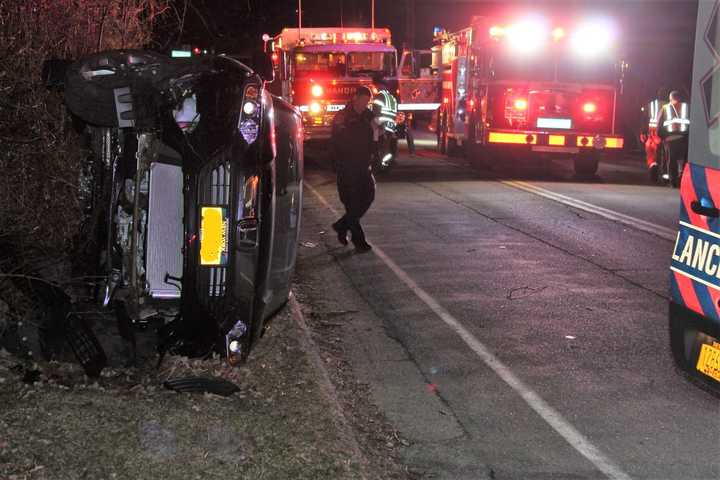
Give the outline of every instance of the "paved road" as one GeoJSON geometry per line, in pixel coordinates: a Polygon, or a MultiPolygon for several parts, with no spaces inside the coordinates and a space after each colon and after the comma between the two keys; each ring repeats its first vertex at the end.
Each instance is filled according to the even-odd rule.
{"type": "MultiPolygon", "coordinates": [[[[602,164],[597,179],[576,180],[569,165],[554,161],[549,174],[511,176],[469,170],[462,162],[421,149],[412,158],[405,153],[393,173],[378,180],[377,198],[364,223],[375,253],[367,255],[331,252],[349,287],[372,311],[372,323],[401,350],[405,363],[397,364],[375,335],[358,335],[353,343],[373,343],[362,351],[375,358],[354,366],[366,372],[380,407],[414,443],[404,454],[408,462],[423,469],[430,478],[565,479],[628,478],[661,479],[720,479],[720,401],[692,384],[674,369],[668,347],[667,318],[668,269],[678,208],[677,190],[647,185],[641,161],[602,164]],[[408,392],[421,382],[435,398],[418,403],[408,392]],[[408,371],[393,375],[393,364],[408,371]],[[408,400],[406,411],[396,405],[408,400]]],[[[340,209],[331,172],[310,166],[306,174],[305,238],[331,222],[340,209]]]]}

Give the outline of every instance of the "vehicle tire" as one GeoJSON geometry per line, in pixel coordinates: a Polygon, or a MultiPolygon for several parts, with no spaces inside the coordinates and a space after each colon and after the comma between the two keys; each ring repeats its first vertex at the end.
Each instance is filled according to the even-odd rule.
{"type": "Polygon", "coordinates": [[[716,382],[703,374],[697,371],[696,367],[702,343],[708,343],[710,337],[693,327],[692,324],[684,320],[683,316],[674,314],[672,304],[669,313],[669,338],[672,355],[675,365],[681,371],[692,381],[701,387],[720,396],[720,383],[716,382]]]}
{"type": "Polygon", "coordinates": [[[457,139],[453,138],[450,138],[446,140],[447,148],[446,146],[447,155],[450,157],[459,157],[460,155],[460,148],[458,145],[457,139]]]}
{"type": "Polygon", "coordinates": [[[599,164],[599,158],[596,153],[592,153],[587,155],[579,155],[574,158],[574,170],[577,175],[587,177],[595,175],[597,172],[599,164]]]}

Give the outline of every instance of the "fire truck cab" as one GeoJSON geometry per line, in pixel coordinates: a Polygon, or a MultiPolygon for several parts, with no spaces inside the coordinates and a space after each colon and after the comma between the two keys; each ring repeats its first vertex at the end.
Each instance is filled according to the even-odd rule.
{"type": "Polygon", "coordinates": [[[627,64],[617,61],[614,47],[615,33],[612,23],[602,19],[574,24],[555,23],[543,18],[523,18],[514,23],[498,23],[484,17],[474,17],[469,27],[454,33],[435,31],[434,65],[440,69],[442,77],[442,103],[438,112],[437,129],[438,146],[442,153],[462,146],[472,160],[485,164],[524,158],[568,157],[573,159],[576,173],[589,176],[596,173],[600,156],[619,151],[623,146],[623,137],[616,133],[616,107],[618,91],[622,84],[622,75],[627,64]]]}
{"type": "Polygon", "coordinates": [[[403,50],[398,68],[398,86],[399,110],[418,117],[425,117],[430,118],[440,105],[441,95],[441,84],[438,69],[433,67],[431,50],[403,50]]]}
{"type": "Polygon", "coordinates": [[[275,69],[275,80],[268,86],[272,92],[299,108],[303,116],[305,140],[325,140],[330,139],[332,120],[336,112],[344,108],[359,85],[371,86],[371,78],[377,74],[396,82],[397,54],[391,42],[391,31],[386,28],[330,28],[285,28],[279,35],[267,39],[266,48],[270,50],[275,69]]]}

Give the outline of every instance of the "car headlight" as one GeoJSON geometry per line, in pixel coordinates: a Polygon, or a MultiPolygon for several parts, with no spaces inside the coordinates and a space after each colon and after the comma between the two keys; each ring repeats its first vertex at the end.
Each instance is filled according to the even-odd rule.
{"type": "Polygon", "coordinates": [[[243,107],[243,111],[246,115],[251,116],[255,113],[257,109],[257,104],[252,101],[248,101],[244,103],[243,107]]]}
{"type": "Polygon", "coordinates": [[[238,127],[241,134],[247,143],[251,144],[256,141],[259,134],[261,119],[261,106],[260,101],[261,92],[258,86],[251,84],[245,87],[242,110],[238,127]]]}

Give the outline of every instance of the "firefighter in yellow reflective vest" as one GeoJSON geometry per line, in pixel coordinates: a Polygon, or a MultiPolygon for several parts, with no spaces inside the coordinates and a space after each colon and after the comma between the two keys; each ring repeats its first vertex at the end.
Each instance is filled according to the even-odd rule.
{"type": "Polygon", "coordinates": [[[669,96],[669,102],[659,110],[656,123],[658,135],[663,139],[664,157],[664,165],[662,171],[663,178],[675,186],[679,186],[679,180],[687,158],[689,125],[690,125],[688,104],[681,101],[681,94],[677,91],[672,91],[669,96]]]}

